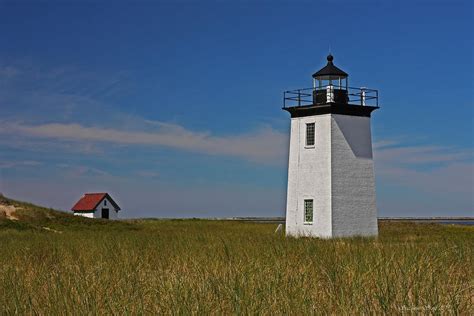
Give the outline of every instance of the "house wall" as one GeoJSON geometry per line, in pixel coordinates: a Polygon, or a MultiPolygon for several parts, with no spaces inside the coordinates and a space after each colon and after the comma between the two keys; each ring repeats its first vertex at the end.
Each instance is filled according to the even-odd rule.
{"type": "Polygon", "coordinates": [[[286,234],[292,236],[300,236],[304,235],[308,236],[331,237],[331,190],[330,157],[331,152],[330,147],[331,116],[328,114],[316,116],[296,118],[291,118],[291,128],[289,158],[288,175],[287,200],[286,221],[286,234]],[[313,225],[304,224],[304,199],[313,199],[313,225]],[[315,146],[311,147],[306,147],[306,124],[315,122],[315,146]]]}
{"type": "Polygon", "coordinates": [[[101,214],[102,208],[108,208],[109,210],[109,219],[113,220],[119,218],[118,213],[108,198],[107,197],[103,199],[96,208],[94,214],[94,218],[101,218],[101,214]],[[105,203],[106,199],[108,201],[105,203]]]}

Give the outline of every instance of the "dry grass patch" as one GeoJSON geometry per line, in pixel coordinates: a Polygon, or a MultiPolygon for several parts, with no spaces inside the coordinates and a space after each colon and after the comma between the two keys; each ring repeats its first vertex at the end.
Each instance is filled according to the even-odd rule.
{"type": "Polygon", "coordinates": [[[74,314],[95,313],[226,314],[234,313],[253,314],[333,314],[418,312],[439,314],[450,313],[467,314],[472,311],[472,275],[474,240],[473,227],[447,226],[427,224],[381,223],[379,238],[360,238],[327,240],[286,238],[273,233],[277,225],[214,221],[191,220],[185,221],[160,221],[156,220],[115,223],[100,221],[86,221],[72,222],[68,219],[46,220],[43,225],[64,233],[59,234],[43,230],[20,230],[12,227],[0,229],[0,303],[3,313],[74,314]]]}

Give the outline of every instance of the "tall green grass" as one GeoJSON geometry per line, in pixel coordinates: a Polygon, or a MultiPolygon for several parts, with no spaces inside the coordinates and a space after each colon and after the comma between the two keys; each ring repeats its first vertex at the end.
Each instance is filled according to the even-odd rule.
{"type": "Polygon", "coordinates": [[[273,234],[276,225],[202,220],[165,221],[153,220],[115,223],[98,220],[62,220],[45,220],[35,228],[21,229],[4,226],[0,230],[0,314],[75,314],[122,313],[139,314],[147,313],[172,314],[354,314],[392,313],[468,314],[473,312],[473,270],[474,229],[469,227],[400,223],[381,223],[379,239],[360,238],[325,240],[303,238],[293,239],[273,234]],[[50,227],[55,231],[39,229],[40,225],[50,227]]]}

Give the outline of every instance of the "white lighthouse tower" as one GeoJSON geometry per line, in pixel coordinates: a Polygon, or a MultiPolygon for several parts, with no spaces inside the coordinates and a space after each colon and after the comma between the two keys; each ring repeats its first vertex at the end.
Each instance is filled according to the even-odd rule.
{"type": "Polygon", "coordinates": [[[348,74],[333,65],[333,55],[328,55],[327,65],[313,75],[313,88],[285,91],[283,109],[291,113],[291,131],[289,157],[286,218],[286,234],[292,236],[310,236],[326,238],[352,236],[374,236],[378,234],[370,119],[372,111],[378,108],[378,92],[373,89],[348,87],[348,74]]]}

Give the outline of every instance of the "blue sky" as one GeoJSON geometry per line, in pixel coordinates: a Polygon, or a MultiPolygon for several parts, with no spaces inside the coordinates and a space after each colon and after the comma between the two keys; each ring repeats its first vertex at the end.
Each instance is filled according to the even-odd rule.
{"type": "Polygon", "coordinates": [[[336,65],[350,74],[350,85],[379,89],[381,109],[374,114],[372,121],[379,216],[405,216],[474,215],[473,114],[473,5],[471,1],[276,1],[165,1],[161,2],[51,1],[0,1],[0,192],[12,197],[68,210],[85,191],[108,191],[120,203],[126,217],[172,217],[283,216],[285,207],[289,124],[288,113],[281,110],[283,90],[311,86],[311,74],[323,66],[330,46],[336,65]]]}

